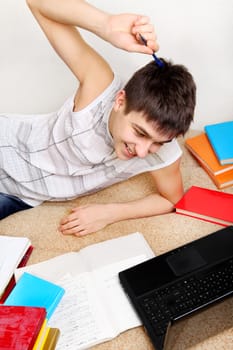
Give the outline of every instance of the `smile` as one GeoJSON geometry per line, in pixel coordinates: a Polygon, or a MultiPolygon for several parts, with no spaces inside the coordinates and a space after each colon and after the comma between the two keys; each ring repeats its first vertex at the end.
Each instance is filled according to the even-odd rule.
{"type": "Polygon", "coordinates": [[[136,156],[135,152],[133,151],[132,150],[128,145],[128,144],[125,143],[126,150],[127,152],[127,156],[130,158],[136,156]]]}

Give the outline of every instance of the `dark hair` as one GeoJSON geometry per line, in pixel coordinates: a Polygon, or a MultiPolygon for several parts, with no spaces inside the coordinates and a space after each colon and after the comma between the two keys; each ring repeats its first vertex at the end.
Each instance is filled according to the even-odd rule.
{"type": "Polygon", "coordinates": [[[150,122],[155,122],[156,129],[165,134],[175,137],[179,135],[184,135],[188,129],[193,119],[194,111],[196,100],[196,86],[192,76],[184,66],[173,64],[169,61],[162,59],[164,66],[159,68],[154,61],[151,62],[142,68],[135,72],[124,88],[126,95],[126,105],[125,112],[126,114],[132,111],[141,112],[145,113],[145,118],[150,122]]]}

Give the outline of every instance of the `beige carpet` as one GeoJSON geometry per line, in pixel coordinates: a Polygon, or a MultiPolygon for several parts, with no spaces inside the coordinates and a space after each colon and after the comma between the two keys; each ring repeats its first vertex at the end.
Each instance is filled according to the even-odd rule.
{"type": "MultiPolygon", "coordinates": [[[[5,219],[0,222],[0,235],[26,236],[30,238],[34,247],[29,264],[35,263],[71,251],[76,251],[90,244],[124,235],[137,231],[142,232],[152,248],[157,255],[222,228],[221,226],[173,213],[150,218],[124,221],[111,225],[97,233],[81,238],[69,236],[62,236],[57,230],[59,221],[71,208],[80,204],[95,202],[104,203],[115,201],[126,201],[141,197],[153,191],[153,185],[148,176],[144,174],[131,179],[124,183],[115,185],[94,195],[68,202],[56,203],[45,203],[39,207],[15,214],[5,219]]],[[[233,348],[233,297],[181,323],[177,332],[172,350],[194,349],[199,350],[229,350],[233,348]]],[[[113,340],[94,347],[95,350],[152,350],[153,348],[142,326],[125,332],[113,340]]],[[[192,185],[216,189],[209,177],[187,151],[185,148],[182,163],[182,171],[186,190],[192,185]]],[[[224,190],[233,194],[233,187],[224,190]]],[[[192,132],[185,137],[198,133],[192,132]]],[[[183,148],[183,142],[181,138],[180,142],[183,148]]]]}

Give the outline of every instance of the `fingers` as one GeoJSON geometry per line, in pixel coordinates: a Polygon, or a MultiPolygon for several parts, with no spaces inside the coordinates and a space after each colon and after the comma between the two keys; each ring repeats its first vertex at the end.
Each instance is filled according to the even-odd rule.
{"type": "Polygon", "coordinates": [[[111,210],[107,210],[105,204],[90,204],[92,205],[87,205],[79,207],[74,208],[69,215],[61,220],[59,228],[58,228],[61,233],[65,235],[69,235],[84,236],[84,235],[96,232],[103,228],[107,225],[112,222],[112,217],[111,210]]]}
{"type": "Polygon", "coordinates": [[[150,53],[152,53],[159,50],[159,46],[157,42],[157,39],[154,27],[150,22],[149,17],[145,16],[138,16],[134,23],[134,25],[132,28],[132,32],[136,37],[138,41],[139,42],[143,45],[145,45],[145,43],[141,41],[140,35],[142,35],[146,42],[146,46],[151,50],[150,53]]]}
{"type": "Polygon", "coordinates": [[[131,46],[127,48],[127,51],[132,52],[136,52],[140,53],[147,54],[151,55],[154,51],[149,47],[144,45],[140,42],[136,43],[131,44],[131,46]]]}
{"type": "Polygon", "coordinates": [[[80,226],[79,219],[78,219],[76,214],[72,210],[70,215],[67,216],[61,220],[60,225],[58,229],[62,234],[67,235],[77,234],[82,231],[82,228],[80,226]]]}
{"type": "Polygon", "coordinates": [[[58,229],[62,234],[67,235],[83,236],[94,232],[95,231],[91,230],[91,226],[84,222],[86,221],[81,217],[80,217],[82,212],[83,214],[83,209],[85,209],[85,207],[80,207],[78,208],[74,208],[72,209],[70,214],[61,220],[60,225],[58,229]]]}
{"type": "Polygon", "coordinates": [[[148,16],[144,15],[138,15],[135,21],[135,25],[144,25],[150,23],[150,18],[148,16]]]}
{"type": "Polygon", "coordinates": [[[63,235],[68,235],[83,236],[88,234],[89,233],[88,230],[81,225],[78,220],[72,220],[74,221],[69,221],[68,223],[60,225],[59,230],[63,235]]]}
{"type": "Polygon", "coordinates": [[[59,230],[62,234],[67,235],[83,236],[90,233],[88,230],[81,225],[78,219],[77,219],[75,220],[74,220],[62,223],[61,224],[59,227],[59,230]]]}
{"type": "Polygon", "coordinates": [[[142,16],[134,14],[127,14],[123,14],[113,15],[109,17],[108,30],[106,30],[106,40],[110,42],[115,46],[130,52],[135,52],[149,54],[153,54],[153,52],[157,51],[159,47],[155,33],[154,26],[150,23],[150,19],[146,16],[142,16]],[[139,34],[143,35],[146,41],[146,46],[141,40],[139,34]]]}

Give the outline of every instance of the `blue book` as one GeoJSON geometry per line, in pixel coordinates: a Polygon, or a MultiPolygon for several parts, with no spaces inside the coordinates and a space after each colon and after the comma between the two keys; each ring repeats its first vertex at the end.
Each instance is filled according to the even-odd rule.
{"type": "Polygon", "coordinates": [[[47,314],[47,319],[49,319],[53,313],[65,292],[65,290],[60,286],[31,274],[25,272],[21,277],[8,297],[3,305],[27,306],[40,307],[45,307],[47,314]]]}
{"type": "Polygon", "coordinates": [[[232,164],[233,164],[233,121],[226,121],[228,122],[224,122],[215,124],[206,125],[204,128],[205,131],[213,149],[221,165],[232,164]]]}

